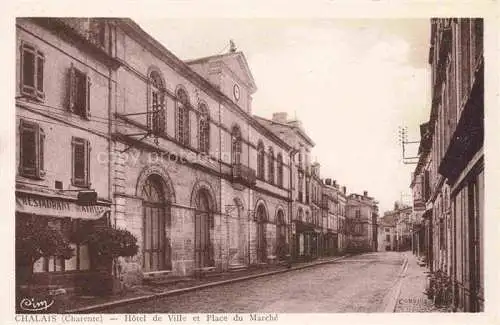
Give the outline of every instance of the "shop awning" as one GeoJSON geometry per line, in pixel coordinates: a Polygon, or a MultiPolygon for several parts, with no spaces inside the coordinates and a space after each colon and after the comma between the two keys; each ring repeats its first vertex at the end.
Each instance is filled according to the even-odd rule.
{"type": "Polygon", "coordinates": [[[53,197],[29,194],[21,192],[16,192],[16,213],[22,213],[58,217],[68,217],[76,219],[94,220],[99,219],[105,215],[110,209],[109,205],[94,205],[82,206],[77,204],[70,199],[65,199],[58,197],[53,197]]]}

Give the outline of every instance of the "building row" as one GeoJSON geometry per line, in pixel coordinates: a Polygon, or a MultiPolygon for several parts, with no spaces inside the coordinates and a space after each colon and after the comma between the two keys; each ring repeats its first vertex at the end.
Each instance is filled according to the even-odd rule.
{"type": "Polygon", "coordinates": [[[412,223],[413,210],[412,206],[399,202],[395,202],[393,210],[384,212],[383,216],[378,221],[378,228],[379,226],[378,239],[379,251],[406,251],[412,249],[412,231],[413,221],[412,223]]]}
{"type": "Polygon", "coordinates": [[[412,239],[414,253],[423,257],[431,273],[443,272],[451,284],[451,301],[456,310],[471,312],[479,312],[484,310],[484,153],[483,149],[484,135],[484,67],[483,44],[483,19],[432,19],[429,58],[432,74],[432,104],[429,120],[420,126],[421,139],[419,149],[419,159],[413,174],[411,185],[414,203],[412,239]]]}
{"type": "MultiPolygon", "coordinates": [[[[133,257],[120,258],[118,270],[124,282],[132,284],[153,277],[191,276],[208,272],[224,272],[287,259],[299,260],[343,253],[350,248],[376,250],[378,202],[367,195],[347,194],[346,189],[330,178],[321,179],[319,163],[311,163],[311,151],[314,145],[298,120],[289,119],[285,113],[275,113],[270,120],[252,114],[252,97],[257,87],[244,55],[232,45],[228,53],[183,62],[130,19],[64,18],[17,18],[16,23],[16,127],[16,220],[31,218],[59,230],[71,241],[75,233],[90,231],[104,222],[110,226],[129,230],[138,240],[139,252],[133,257]],[[81,197],[92,192],[98,197],[90,204],[82,205],[81,197]]],[[[33,268],[36,279],[41,282],[70,286],[95,271],[95,258],[84,243],[71,242],[75,254],[69,259],[45,256],[36,261],[33,268]]]]}

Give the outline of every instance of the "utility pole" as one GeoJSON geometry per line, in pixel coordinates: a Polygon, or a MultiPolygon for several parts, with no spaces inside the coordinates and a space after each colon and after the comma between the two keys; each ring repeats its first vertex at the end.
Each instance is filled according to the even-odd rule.
{"type": "Polygon", "coordinates": [[[418,156],[413,156],[407,157],[406,154],[406,145],[411,144],[416,144],[421,142],[419,141],[408,141],[408,134],[407,127],[405,126],[399,126],[398,129],[398,141],[400,144],[402,148],[402,155],[403,163],[406,164],[417,164],[418,162],[418,156]]]}

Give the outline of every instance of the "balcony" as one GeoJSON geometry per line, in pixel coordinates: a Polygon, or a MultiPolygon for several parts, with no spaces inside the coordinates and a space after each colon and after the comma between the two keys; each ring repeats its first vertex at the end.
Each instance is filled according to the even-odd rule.
{"type": "Polygon", "coordinates": [[[236,164],[232,166],[232,182],[234,183],[243,185],[248,186],[254,186],[256,183],[256,173],[254,169],[248,167],[241,164],[236,164]]]}

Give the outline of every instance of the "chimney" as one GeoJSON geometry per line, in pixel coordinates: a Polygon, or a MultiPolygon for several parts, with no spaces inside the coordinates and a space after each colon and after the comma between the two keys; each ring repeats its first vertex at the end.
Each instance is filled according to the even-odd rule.
{"type": "Polygon", "coordinates": [[[342,191],[345,196],[346,193],[346,187],[344,186],[342,186],[342,191]]]}
{"type": "Polygon", "coordinates": [[[276,112],[278,113],[273,113],[272,120],[273,121],[284,124],[288,123],[287,122],[287,113],[285,112],[276,112]]]}
{"type": "Polygon", "coordinates": [[[368,192],[366,191],[363,192],[365,198],[366,197],[368,196],[368,192]]]}
{"type": "Polygon", "coordinates": [[[325,179],[325,184],[328,185],[332,185],[332,180],[330,178],[326,178],[328,179],[325,179]]]}

